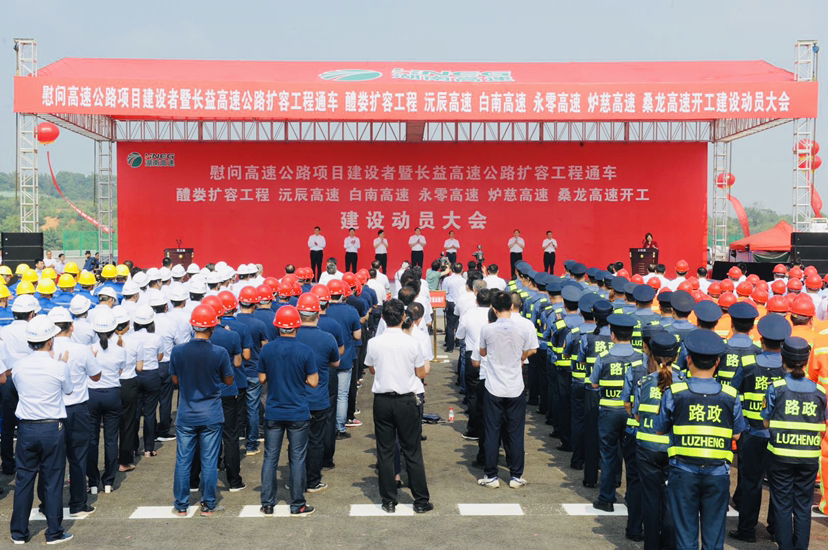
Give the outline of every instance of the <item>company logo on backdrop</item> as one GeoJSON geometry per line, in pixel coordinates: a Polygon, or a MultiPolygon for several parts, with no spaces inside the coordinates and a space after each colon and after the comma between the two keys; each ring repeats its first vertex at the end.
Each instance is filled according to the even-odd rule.
{"type": "Polygon", "coordinates": [[[143,155],[137,152],[132,152],[127,155],[127,164],[133,168],[138,168],[143,165],[147,167],[175,167],[175,153],[146,153],[143,155]]]}
{"type": "Polygon", "coordinates": [[[324,80],[340,81],[353,82],[368,81],[377,79],[381,77],[382,73],[378,71],[361,69],[338,69],[340,70],[327,71],[319,75],[320,78],[324,80]]]}
{"type": "Polygon", "coordinates": [[[514,82],[510,71],[456,71],[446,70],[438,71],[426,69],[403,69],[399,68],[392,70],[392,79],[398,79],[420,81],[445,82],[472,83],[514,82]]]}

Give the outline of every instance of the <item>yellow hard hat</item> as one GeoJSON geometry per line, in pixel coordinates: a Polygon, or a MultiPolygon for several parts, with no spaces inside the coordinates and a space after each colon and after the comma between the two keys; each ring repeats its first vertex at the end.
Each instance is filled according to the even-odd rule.
{"type": "Polygon", "coordinates": [[[23,275],[23,280],[27,282],[33,283],[37,282],[39,278],[36,271],[32,269],[28,269],[23,275]]]}
{"type": "Polygon", "coordinates": [[[48,267],[42,271],[41,278],[45,278],[53,280],[53,281],[57,279],[57,274],[54,268],[48,267]]]}
{"type": "Polygon", "coordinates": [[[124,264],[120,264],[116,266],[116,275],[120,277],[129,277],[130,275],[130,271],[128,266],[124,264]]]}
{"type": "Polygon", "coordinates": [[[21,276],[27,271],[31,268],[27,265],[28,264],[22,263],[17,266],[15,273],[16,275],[21,276]]]}
{"type": "Polygon", "coordinates": [[[25,294],[35,294],[35,289],[32,283],[25,281],[21,281],[16,288],[16,293],[18,297],[25,294]]]}
{"type": "Polygon", "coordinates": [[[4,285],[0,284],[0,299],[10,298],[11,294],[9,290],[6,285],[4,285]]]}
{"type": "Polygon", "coordinates": [[[88,286],[95,285],[97,281],[93,273],[85,271],[80,274],[78,281],[82,286],[88,286]]]}
{"type": "Polygon", "coordinates": [[[77,263],[73,262],[70,262],[66,264],[64,268],[64,272],[73,275],[78,275],[80,270],[79,269],[77,263]]]}
{"type": "Polygon", "coordinates": [[[67,288],[73,288],[76,286],[76,282],[73,276],[69,274],[62,274],[59,279],[57,286],[62,289],[67,288]]]}
{"type": "Polygon", "coordinates": [[[41,294],[51,295],[56,292],[56,287],[55,283],[52,279],[44,278],[37,284],[36,291],[41,294]]]}
{"type": "Polygon", "coordinates": [[[13,273],[9,267],[5,265],[1,265],[3,266],[0,266],[0,275],[5,276],[11,276],[14,274],[13,273]]]}
{"type": "Polygon", "coordinates": [[[103,278],[111,279],[116,277],[117,273],[117,270],[115,266],[110,264],[108,264],[103,267],[101,274],[103,278]]]}

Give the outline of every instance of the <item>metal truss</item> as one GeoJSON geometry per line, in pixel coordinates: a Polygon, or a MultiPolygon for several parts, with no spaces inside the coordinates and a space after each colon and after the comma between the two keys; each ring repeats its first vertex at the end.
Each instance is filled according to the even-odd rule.
{"type": "MultiPolygon", "coordinates": [[[[810,142],[815,141],[816,119],[795,119],[794,123],[793,136],[793,182],[792,186],[793,204],[793,227],[795,231],[808,231],[814,216],[811,203],[811,194],[814,183],[814,172],[812,168],[812,154],[810,142]],[[800,155],[804,155],[804,160],[800,162],[800,155]]],[[[805,41],[797,41],[795,48],[794,76],[796,81],[816,81],[818,65],[818,47],[815,39],[805,41]]]]}
{"type": "MultiPolygon", "coordinates": [[[[20,232],[40,232],[38,204],[39,200],[37,140],[37,116],[30,114],[17,114],[17,137],[16,141],[17,165],[17,190],[20,209],[20,232]]],[[[16,53],[16,76],[37,76],[37,46],[35,41],[31,39],[15,39],[14,49],[16,53]]]]}
{"type": "Polygon", "coordinates": [[[108,116],[98,115],[74,114],[45,114],[40,116],[45,120],[84,136],[97,141],[111,141],[115,139],[115,132],[114,119],[108,116]]]}
{"type": "Polygon", "coordinates": [[[732,141],[744,137],[778,126],[791,122],[792,119],[762,118],[749,118],[747,119],[722,119],[716,120],[714,130],[717,141],[732,141]]]}
{"type": "Polygon", "coordinates": [[[728,213],[730,193],[730,187],[726,185],[717,185],[717,179],[719,175],[731,173],[731,161],[732,143],[728,141],[715,141],[714,146],[713,173],[713,240],[713,261],[726,261],[728,257],[728,213]]]}
{"type": "Polygon", "coordinates": [[[98,231],[98,250],[101,255],[101,261],[105,264],[114,261],[113,233],[115,229],[113,225],[113,202],[115,186],[114,175],[114,141],[95,141],[95,156],[96,160],[95,173],[97,192],[98,220],[100,224],[98,231]],[[109,228],[109,232],[104,231],[102,227],[109,228]]]}

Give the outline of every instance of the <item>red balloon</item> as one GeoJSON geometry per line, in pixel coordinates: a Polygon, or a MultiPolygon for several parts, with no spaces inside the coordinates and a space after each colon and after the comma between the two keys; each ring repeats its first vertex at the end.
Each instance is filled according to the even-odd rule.
{"type": "Polygon", "coordinates": [[[716,183],[718,187],[722,188],[726,186],[731,188],[735,182],[735,176],[731,173],[721,173],[716,176],[716,183]]]}
{"type": "MultiPolygon", "coordinates": [[[[811,166],[810,168],[812,172],[820,167],[822,162],[819,156],[811,157],[811,166]]],[[[800,169],[805,169],[807,165],[807,161],[809,157],[808,155],[799,155],[799,163],[798,165],[800,169]]]]}
{"type": "Polygon", "coordinates": [[[812,170],[816,170],[820,167],[822,162],[821,157],[817,156],[814,156],[812,160],[812,170]]]}
{"type": "Polygon", "coordinates": [[[37,129],[37,136],[38,142],[44,145],[48,145],[55,142],[60,133],[59,129],[54,123],[44,121],[38,124],[37,129]]]}
{"type": "MultiPolygon", "coordinates": [[[[810,146],[811,149],[810,153],[815,156],[819,151],[820,147],[818,143],[814,141],[807,139],[803,139],[798,142],[797,151],[807,151],[810,146]]],[[[808,153],[800,153],[800,155],[806,154],[808,153]]]]}

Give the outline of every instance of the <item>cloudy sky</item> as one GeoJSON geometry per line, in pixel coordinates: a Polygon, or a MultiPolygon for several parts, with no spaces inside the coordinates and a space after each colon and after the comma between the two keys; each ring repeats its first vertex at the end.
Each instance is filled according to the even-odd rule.
{"type": "MultiPolygon", "coordinates": [[[[250,1],[235,3],[213,0],[190,1],[150,0],[128,4],[97,0],[62,1],[58,0],[3,0],[0,37],[0,92],[0,171],[15,170],[15,120],[12,110],[12,78],[15,68],[14,37],[36,38],[41,67],[62,57],[101,57],[271,60],[404,61],[537,61],[763,60],[792,71],[795,40],[816,38],[828,47],[828,2],[821,0],[786,2],[779,0],[698,0],[691,2],[668,0],[637,0],[633,2],[578,0],[496,2],[489,0],[421,0],[417,2],[389,2],[377,0],[294,2],[250,1]]],[[[783,212],[790,211],[792,127],[787,125],[735,142],[733,150],[734,193],[746,204],[759,202],[783,212]]],[[[90,173],[93,168],[93,143],[65,132],[52,154],[56,169],[90,173]]],[[[828,201],[828,175],[817,174],[817,187],[828,201]]],[[[820,87],[820,113],[825,111],[828,86],[820,87]]],[[[828,156],[828,132],[823,140],[828,156]]]]}

